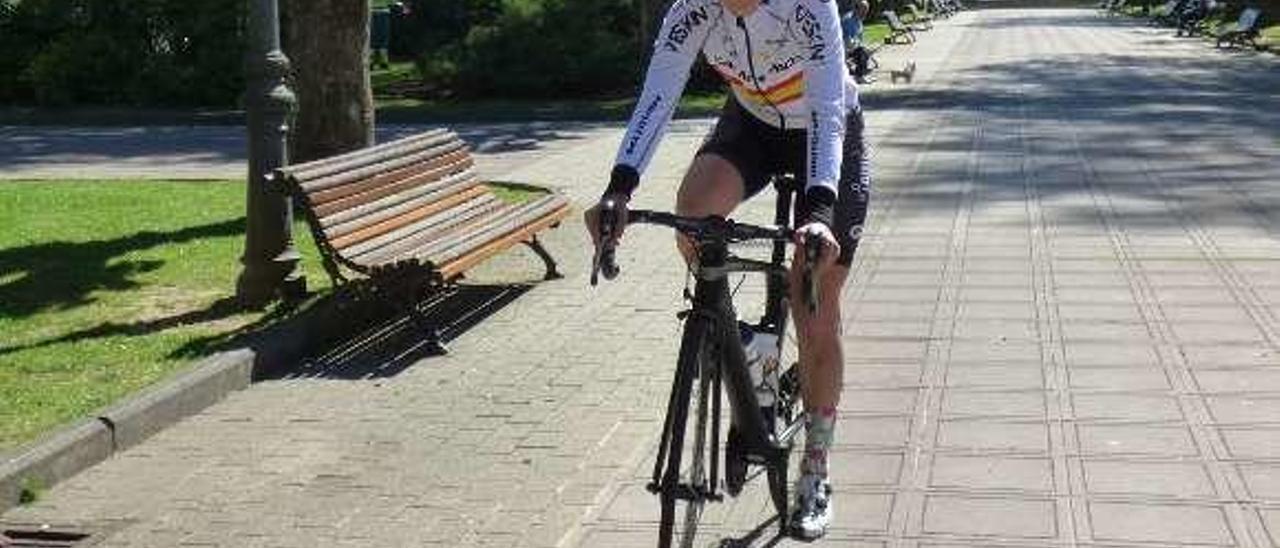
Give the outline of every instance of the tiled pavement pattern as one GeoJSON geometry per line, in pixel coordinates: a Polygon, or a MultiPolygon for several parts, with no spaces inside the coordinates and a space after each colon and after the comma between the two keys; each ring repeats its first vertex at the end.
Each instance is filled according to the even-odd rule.
{"type": "MultiPolygon", "coordinates": [[[[824,546],[1049,547],[1275,546],[1280,543],[1280,185],[1280,65],[1274,58],[1217,52],[1152,29],[1078,9],[968,12],[940,24],[912,50],[921,67],[918,82],[869,96],[878,185],[871,225],[846,294],[848,366],[834,464],[837,521],[824,546]]],[[[455,342],[450,357],[426,359],[392,377],[345,381],[339,374],[261,383],[56,488],[39,505],[6,513],[4,520],[59,521],[125,520],[103,546],[652,546],[657,502],[642,489],[673,364],[681,272],[671,258],[669,235],[651,229],[628,233],[620,280],[595,291],[585,286],[585,239],[571,222],[549,242],[570,277],[538,286],[455,342]]],[[[553,184],[589,204],[612,157],[618,133],[582,140],[514,170],[508,178],[553,184]]],[[[759,481],[738,500],[709,508],[699,546],[731,545],[769,518],[759,481]]],[[[706,123],[678,124],[638,199],[642,206],[663,207],[706,123]]],[[[536,261],[512,255],[478,276],[532,277],[536,261]]],[[[755,203],[746,214],[757,218],[768,206],[755,203]]],[[[765,528],[754,545],[773,542],[765,528]]]]}

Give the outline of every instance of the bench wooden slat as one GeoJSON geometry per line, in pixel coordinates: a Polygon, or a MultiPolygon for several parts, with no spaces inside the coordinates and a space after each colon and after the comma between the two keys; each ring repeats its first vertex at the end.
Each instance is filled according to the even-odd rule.
{"type": "Polygon", "coordinates": [[[439,200],[433,201],[408,210],[400,214],[350,232],[338,237],[331,237],[331,242],[334,247],[341,251],[350,246],[386,234],[393,233],[398,230],[487,193],[486,188],[475,186],[463,192],[451,194],[439,200]]]}
{"type": "Polygon", "coordinates": [[[306,192],[313,193],[328,190],[417,163],[430,160],[460,150],[466,150],[466,145],[458,141],[449,141],[428,149],[415,149],[400,155],[388,158],[379,163],[369,163],[363,158],[353,160],[351,169],[337,172],[318,178],[298,180],[306,192]]]}
{"type": "Polygon", "coordinates": [[[472,172],[464,172],[439,181],[416,187],[319,219],[325,233],[332,239],[395,216],[425,204],[442,199],[454,193],[460,193],[480,184],[472,172]]]}
{"type": "Polygon", "coordinates": [[[532,240],[535,234],[559,223],[570,213],[570,206],[566,204],[541,217],[537,221],[473,251],[467,255],[437,266],[437,270],[440,274],[443,280],[452,280],[479,263],[500,252],[514,245],[532,240]]]}
{"type": "Polygon", "coordinates": [[[378,242],[368,242],[350,250],[345,254],[354,260],[371,265],[393,262],[404,259],[408,256],[416,256],[415,250],[481,221],[487,216],[509,209],[508,205],[490,194],[465,203],[447,214],[425,219],[419,223],[403,229],[407,234],[398,239],[391,237],[379,238],[378,242]]]}
{"type": "Polygon", "coordinates": [[[372,147],[353,151],[343,154],[283,168],[284,172],[299,182],[304,183],[348,170],[405,154],[406,152],[439,146],[457,141],[457,136],[451,130],[439,129],[413,136],[376,145],[372,147]]]}
{"type": "MultiPolygon", "coordinates": [[[[377,192],[380,187],[407,177],[413,176],[418,177],[413,181],[426,182],[470,169],[474,165],[468,153],[462,149],[421,158],[415,162],[386,171],[372,172],[364,179],[354,179],[343,184],[317,191],[309,191],[312,201],[318,208],[330,212],[342,209],[360,201],[362,196],[377,192]]],[[[371,171],[375,168],[364,168],[371,171]]]]}
{"type": "MultiPolygon", "coordinates": [[[[353,192],[343,188],[353,183],[360,183],[384,173],[389,173],[412,165],[424,163],[458,152],[468,155],[465,148],[457,143],[437,147],[439,148],[418,151],[378,164],[373,164],[334,174],[324,178],[301,182],[303,188],[310,195],[315,196],[312,200],[319,202],[331,201],[353,192]]],[[[438,164],[447,164],[449,160],[440,160],[438,164]]]]}
{"type": "Polygon", "coordinates": [[[554,208],[557,202],[563,198],[556,196],[548,196],[531,202],[522,204],[507,212],[502,217],[492,216],[485,219],[482,225],[473,227],[472,231],[460,231],[425,248],[417,251],[421,258],[435,264],[443,264],[459,257],[489,241],[496,239],[502,235],[515,229],[522,223],[527,222],[554,208]]]}

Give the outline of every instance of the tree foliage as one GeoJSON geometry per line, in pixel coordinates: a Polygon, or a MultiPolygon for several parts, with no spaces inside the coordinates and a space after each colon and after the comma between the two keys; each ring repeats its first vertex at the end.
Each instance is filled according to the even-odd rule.
{"type": "Polygon", "coordinates": [[[54,105],[75,104],[232,105],[243,87],[245,0],[0,0],[0,52],[0,102],[54,105]]]}
{"type": "Polygon", "coordinates": [[[632,88],[643,60],[639,37],[637,1],[631,0],[483,0],[479,2],[460,0],[418,0],[428,26],[433,19],[441,30],[425,33],[418,62],[425,80],[441,94],[453,93],[474,97],[496,96],[543,97],[583,96],[632,88]]]}

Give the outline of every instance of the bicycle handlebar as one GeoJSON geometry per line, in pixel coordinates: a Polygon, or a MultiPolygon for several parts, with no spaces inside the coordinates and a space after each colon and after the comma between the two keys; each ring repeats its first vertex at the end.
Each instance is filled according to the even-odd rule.
{"type": "MultiPolygon", "coordinates": [[[[670,227],[700,242],[737,243],[755,240],[792,241],[797,231],[789,227],[752,225],[717,216],[700,218],[686,217],[666,212],[647,210],[628,210],[626,224],[650,224],[670,227]]],[[[598,285],[598,275],[602,274],[606,280],[613,280],[621,271],[616,263],[614,233],[618,224],[618,214],[616,206],[607,201],[600,210],[600,242],[594,258],[590,285],[598,285]]],[[[806,240],[802,275],[806,301],[810,312],[816,311],[818,299],[817,288],[812,276],[813,268],[818,262],[823,244],[817,238],[810,238],[806,240]]]]}
{"type": "Polygon", "coordinates": [[[716,216],[701,218],[685,217],[665,212],[646,210],[630,210],[628,224],[651,224],[665,226],[678,230],[695,239],[702,241],[719,241],[727,243],[737,243],[754,240],[790,241],[794,235],[794,231],[787,227],[763,226],[748,224],[716,216]]]}

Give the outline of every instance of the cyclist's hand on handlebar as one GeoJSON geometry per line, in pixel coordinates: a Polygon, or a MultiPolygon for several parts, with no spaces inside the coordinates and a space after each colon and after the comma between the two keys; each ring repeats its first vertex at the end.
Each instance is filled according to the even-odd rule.
{"type": "Polygon", "coordinates": [[[600,201],[584,212],[584,221],[595,248],[600,249],[603,237],[608,236],[610,246],[616,245],[627,225],[628,199],[625,195],[617,194],[610,194],[602,197],[600,201]],[[602,223],[602,221],[613,221],[610,223],[602,223]]]}
{"type": "Polygon", "coordinates": [[[627,225],[628,217],[627,196],[618,194],[606,194],[596,205],[584,212],[584,222],[592,239],[594,250],[592,269],[590,281],[591,285],[597,285],[599,273],[603,273],[606,279],[613,279],[618,273],[614,252],[618,242],[627,225]]]}
{"type": "Polygon", "coordinates": [[[802,226],[795,231],[795,243],[798,253],[803,253],[812,242],[819,251],[816,263],[807,265],[817,273],[825,272],[836,260],[840,253],[840,246],[830,227],[820,222],[813,222],[802,226]]]}

